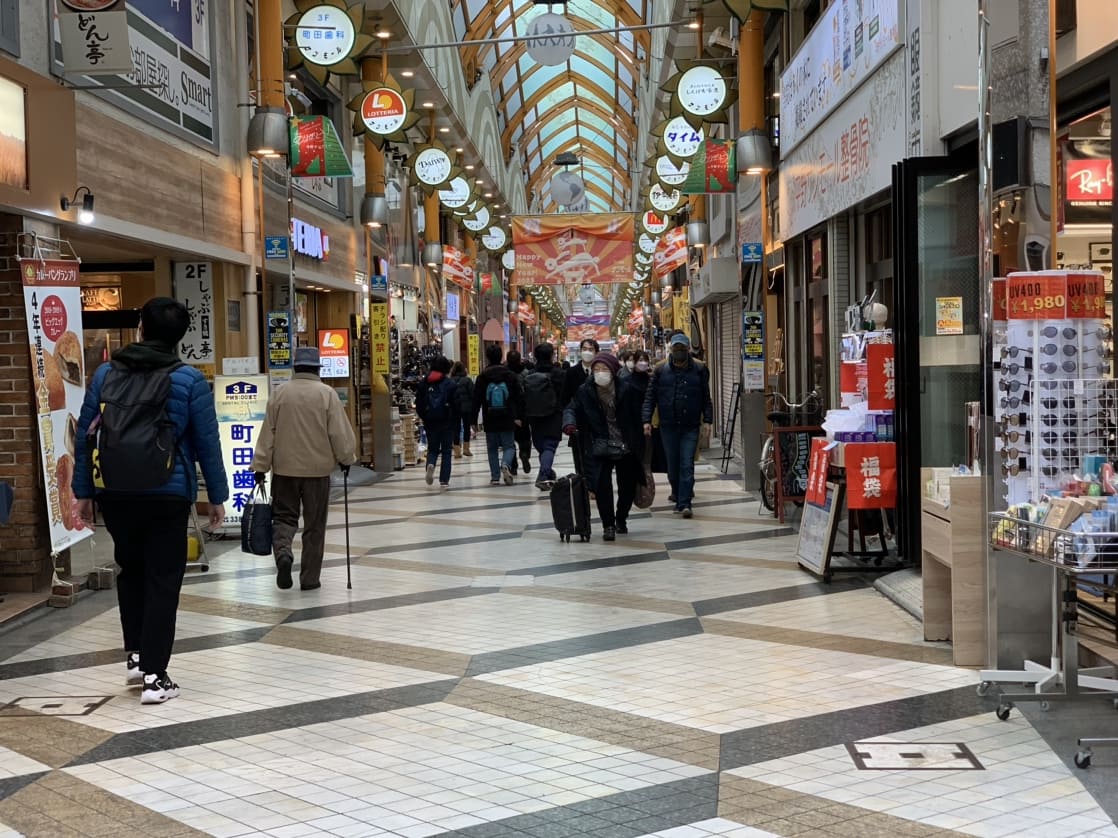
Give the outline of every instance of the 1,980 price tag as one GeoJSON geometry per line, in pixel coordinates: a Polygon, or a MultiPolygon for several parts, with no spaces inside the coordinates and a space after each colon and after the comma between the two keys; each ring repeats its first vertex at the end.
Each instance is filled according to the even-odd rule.
{"type": "Polygon", "coordinates": [[[1010,276],[1007,283],[1007,297],[1008,319],[1015,320],[1064,319],[1067,315],[1067,282],[1065,276],[1034,275],[1010,276]]]}

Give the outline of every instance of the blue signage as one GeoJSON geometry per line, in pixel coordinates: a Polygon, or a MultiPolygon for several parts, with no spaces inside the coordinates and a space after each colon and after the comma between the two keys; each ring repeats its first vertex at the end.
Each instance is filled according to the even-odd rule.
{"type": "Polygon", "coordinates": [[[265,255],[266,259],[289,259],[289,241],[287,236],[269,236],[265,238],[265,255]]]}
{"type": "Polygon", "coordinates": [[[256,384],[241,381],[225,386],[224,390],[226,395],[255,395],[259,392],[256,384]]]}
{"type": "Polygon", "coordinates": [[[387,294],[388,288],[388,280],[386,275],[377,274],[372,276],[372,280],[370,284],[370,291],[373,293],[387,294]]]}
{"type": "Polygon", "coordinates": [[[763,247],[761,243],[753,242],[742,243],[742,262],[746,264],[758,264],[763,262],[763,247]]]}

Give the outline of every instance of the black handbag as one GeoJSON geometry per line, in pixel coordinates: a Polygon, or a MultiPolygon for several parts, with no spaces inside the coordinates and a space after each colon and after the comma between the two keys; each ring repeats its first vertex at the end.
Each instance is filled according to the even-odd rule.
{"type": "Polygon", "coordinates": [[[258,484],[252,491],[242,513],[241,526],[241,547],[243,552],[263,556],[270,555],[272,551],[273,524],[272,519],[272,506],[268,499],[266,488],[263,484],[258,484]]]}
{"type": "Polygon", "coordinates": [[[612,460],[617,460],[621,459],[629,453],[629,447],[624,443],[618,443],[609,439],[598,438],[593,440],[592,449],[592,455],[597,458],[612,460]]]}

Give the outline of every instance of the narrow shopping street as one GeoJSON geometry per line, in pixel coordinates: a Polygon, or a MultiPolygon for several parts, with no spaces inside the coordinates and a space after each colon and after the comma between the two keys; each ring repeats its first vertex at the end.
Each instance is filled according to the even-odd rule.
{"type": "Polygon", "coordinates": [[[277,591],[270,559],[230,549],[215,556],[209,574],[190,574],[184,587],[171,672],[184,692],[168,704],[145,707],[125,684],[114,593],[90,593],[69,611],[46,611],[0,636],[0,835],[538,836],[859,836],[1118,836],[1103,805],[1118,756],[1100,749],[1090,773],[1069,768],[1070,750],[1048,744],[1026,716],[997,721],[992,700],[977,697],[975,671],[952,667],[948,645],[922,642],[921,624],[855,576],[825,586],[794,565],[795,532],[758,513],[758,503],[708,465],[701,465],[693,521],[670,514],[663,481],[652,513],[637,513],[616,543],[560,544],[545,503],[522,475],[513,487],[490,487],[479,444],[472,459],[456,462],[451,492],[428,488],[416,468],[350,494],[353,591],[347,591],[342,504],[334,504],[321,591],[277,591]]]}

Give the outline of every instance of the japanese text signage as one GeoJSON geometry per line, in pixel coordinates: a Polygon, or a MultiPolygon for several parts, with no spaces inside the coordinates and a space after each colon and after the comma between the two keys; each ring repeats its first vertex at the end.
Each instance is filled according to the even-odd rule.
{"type": "Polygon", "coordinates": [[[742,317],[743,390],[747,392],[759,392],[764,390],[765,357],[764,336],[764,316],[762,311],[745,311],[742,317]]]}
{"type": "Polygon", "coordinates": [[[1010,320],[1064,319],[1067,315],[1067,275],[1061,272],[1041,273],[1020,273],[1009,274],[1007,285],[1007,296],[1008,316],[1010,320]]]}
{"type": "Polygon", "coordinates": [[[349,378],[350,370],[349,332],[344,329],[331,329],[329,330],[320,330],[318,334],[318,345],[320,356],[320,374],[322,378],[349,378]]]}
{"type": "Polygon", "coordinates": [[[480,375],[480,336],[477,334],[470,334],[467,341],[468,359],[468,374],[473,377],[480,375]]]}
{"type": "Polygon", "coordinates": [[[374,374],[388,374],[390,370],[389,339],[389,316],[387,303],[373,303],[370,307],[370,347],[374,374]]]}
{"type": "Polygon", "coordinates": [[[85,385],[81,300],[77,261],[23,260],[19,262],[22,280],[30,346],[31,366],[34,383],[34,406],[43,475],[52,554],[66,549],[94,533],[85,529],[76,513],[76,505],[71,486],[74,470],[74,447],[73,430],[84,399],[85,385]]]}
{"type": "Polygon", "coordinates": [[[805,498],[807,503],[822,507],[826,504],[827,486],[827,480],[829,469],[830,453],[827,449],[828,441],[825,437],[812,438],[808,477],[808,483],[805,498]]]}
{"type": "Polygon", "coordinates": [[[847,504],[849,509],[893,509],[896,504],[897,478],[896,469],[896,449],[894,443],[846,443],[844,454],[846,466],[848,491],[847,504]]]}
{"type": "Polygon", "coordinates": [[[962,335],[964,331],[963,325],[963,298],[959,296],[952,296],[948,297],[936,297],[936,335],[940,336],[947,335],[962,335]]]}
{"type": "Polygon", "coordinates": [[[684,111],[695,116],[708,117],[720,110],[726,102],[728,86],[720,71],[716,67],[705,65],[697,65],[684,72],[678,82],[677,97],[684,111]]]}
{"type": "Polygon", "coordinates": [[[866,364],[868,376],[868,409],[873,410],[894,410],[896,406],[895,379],[895,364],[894,345],[873,343],[866,346],[866,364]]]}
{"type": "Polygon", "coordinates": [[[64,14],[59,17],[66,74],[107,75],[131,72],[133,67],[129,41],[128,15],[124,10],[108,12],[64,14]]]}
{"type": "Polygon", "coordinates": [[[1073,318],[1101,319],[1106,317],[1105,277],[1101,272],[1068,272],[1067,277],[1067,316],[1073,318]]]}
{"type": "Polygon", "coordinates": [[[217,376],[214,380],[214,398],[224,467],[230,478],[231,488],[230,501],[226,506],[225,527],[239,527],[244,508],[254,487],[254,477],[251,467],[256,441],[265,417],[269,391],[269,381],[266,375],[249,376],[217,376]]]}
{"type": "Polygon", "coordinates": [[[269,311],[267,319],[268,369],[293,369],[292,342],[292,313],[288,311],[269,311]]]}
{"type": "Polygon", "coordinates": [[[215,344],[214,301],[211,263],[205,262],[174,263],[173,273],[175,298],[185,305],[190,316],[190,326],[179,345],[179,353],[184,362],[198,367],[215,364],[215,344]]]}
{"type": "Polygon", "coordinates": [[[446,301],[446,321],[456,323],[460,318],[460,299],[458,295],[448,292],[445,297],[446,301]]]}
{"type": "Polygon", "coordinates": [[[311,8],[300,17],[296,27],[295,40],[296,46],[306,61],[326,67],[332,66],[346,59],[354,48],[356,31],[354,24],[345,9],[327,5],[319,5],[311,8]]]}

